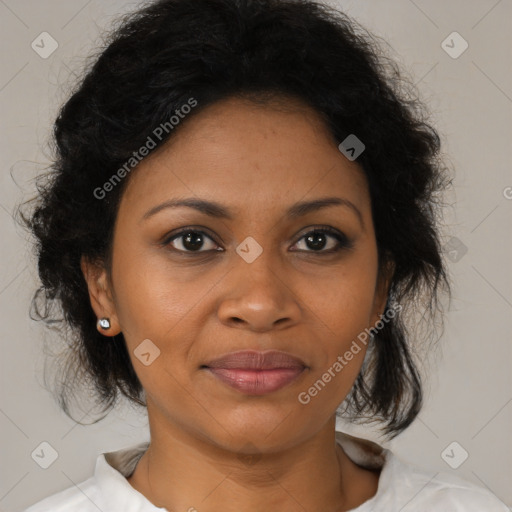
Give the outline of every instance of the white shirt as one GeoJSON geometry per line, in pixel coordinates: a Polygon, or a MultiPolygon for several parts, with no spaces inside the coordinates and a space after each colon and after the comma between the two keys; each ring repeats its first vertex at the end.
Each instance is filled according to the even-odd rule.
{"type": "MultiPolygon", "coordinates": [[[[509,508],[488,490],[460,478],[450,473],[425,471],[405,462],[391,452],[372,442],[353,437],[336,431],[336,439],[350,459],[360,466],[373,469],[381,468],[377,492],[373,497],[350,512],[509,512],[509,508]]],[[[128,448],[98,455],[93,476],[79,484],[61,491],[42,500],[28,508],[23,512],[117,512],[168,512],[165,508],[156,507],[146,497],[131,486],[126,478],[132,474],[139,459],[147,449],[149,442],[144,442],[128,448]]],[[[200,511],[199,503],[195,508],[200,511]]]]}

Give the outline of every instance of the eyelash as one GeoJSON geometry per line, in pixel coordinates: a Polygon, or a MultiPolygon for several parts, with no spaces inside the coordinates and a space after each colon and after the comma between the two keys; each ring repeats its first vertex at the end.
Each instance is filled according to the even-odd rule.
{"type": "MultiPolygon", "coordinates": [[[[294,245],[305,238],[310,235],[319,233],[328,235],[336,239],[338,243],[337,246],[328,250],[321,250],[317,251],[311,250],[299,250],[293,252],[301,252],[317,254],[331,254],[336,253],[344,249],[348,250],[352,249],[354,245],[352,241],[347,238],[344,234],[330,227],[313,226],[310,231],[305,233],[296,241],[294,245]]],[[[218,245],[211,235],[200,229],[190,228],[184,228],[165,239],[162,244],[166,247],[170,245],[175,240],[189,233],[193,233],[203,235],[209,238],[218,245]]],[[[190,251],[171,248],[171,250],[182,254],[193,255],[217,251],[217,249],[207,250],[190,251]]]]}

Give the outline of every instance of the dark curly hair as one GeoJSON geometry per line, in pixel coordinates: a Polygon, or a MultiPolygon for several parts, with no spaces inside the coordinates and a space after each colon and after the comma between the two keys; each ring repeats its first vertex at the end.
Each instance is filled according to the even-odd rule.
{"type": "MultiPolygon", "coordinates": [[[[92,383],[96,400],[105,416],[123,395],[132,403],[145,406],[145,394],[132,365],[122,333],[107,344],[98,330],[80,263],[81,257],[104,264],[110,274],[113,230],[118,204],[130,175],[100,201],[95,194],[146,141],[155,128],[167,122],[192,97],[198,104],[181,124],[214,102],[236,96],[264,104],[273,98],[298,99],[318,112],[335,139],[341,143],[349,134],[355,134],[367,147],[357,160],[366,175],[370,191],[380,270],[395,265],[387,308],[397,301],[404,308],[380,329],[363,368],[340,409],[343,417],[355,422],[377,422],[391,439],[406,428],[420,412],[423,395],[419,366],[415,363],[414,352],[428,340],[429,333],[413,334],[418,307],[430,320],[440,309],[440,289],[451,290],[442,255],[439,228],[439,194],[451,181],[440,156],[440,137],[431,124],[414,87],[382,49],[377,39],[341,12],[310,0],[159,0],[121,19],[61,110],[54,125],[55,157],[49,171],[37,178],[38,195],[23,205],[36,203],[30,213],[22,213],[22,221],[36,238],[39,276],[42,284],[33,297],[31,316],[59,328],[67,345],[57,394],[61,408],[71,417],[68,406],[76,391],[92,383]]],[[[177,130],[167,130],[156,145],[164,144],[177,130]]]]}

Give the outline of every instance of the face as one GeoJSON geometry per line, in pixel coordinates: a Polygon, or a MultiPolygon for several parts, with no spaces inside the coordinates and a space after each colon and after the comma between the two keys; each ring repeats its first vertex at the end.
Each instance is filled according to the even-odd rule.
{"type": "Polygon", "coordinates": [[[104,271],[95,275],[83,265],[97,317],[108,316],[113,326],[108,335],[123,333],[134,368],[145,390],[152,433],[178,432],[227,449],[239,449],[250,444],[269,452],[310,439],[332,416],[351,388],[365,356],[365,344],[337,372],[335,363],[352,347],[359,334],[378,320],[387,300],[387,280],[378,278],[377,251],[368,187],[361,167],[344,157],[316,114],[305,106],[289,102],[287,110],[230,99],[214,104],[186,121],[171,141],[141,162],[132,173],[120,203],[114,234],[111,281],[104,271]],[[255,360],[243,353],[214,367],[211,362],[229,353],[249,350],[259,352],[280,351],[284,357],[269,357],[267,370],[247,368],[255,360]],[[170,202],[189,198],[214,203],[217,207],[170,206],[170,202]],[[307,391],[320,379],[323,383],[312,394],[307,391]],[[297,205],[332,198],[321,205],[297,205]]]}

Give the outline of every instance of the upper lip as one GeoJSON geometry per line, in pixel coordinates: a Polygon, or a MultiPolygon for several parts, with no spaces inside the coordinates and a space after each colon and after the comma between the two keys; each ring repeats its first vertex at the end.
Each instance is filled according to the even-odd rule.
{"type": "Polygon", "coordinates": [[[252,350],[240,350],[242,351],[231,352],[213,360],[204,365],[209,368],[243,369],[260,370],[266,370],[286,368],[303,368],[307,366],[301,359],[286,352],[273,350],[263,352],[252,350]]]}

